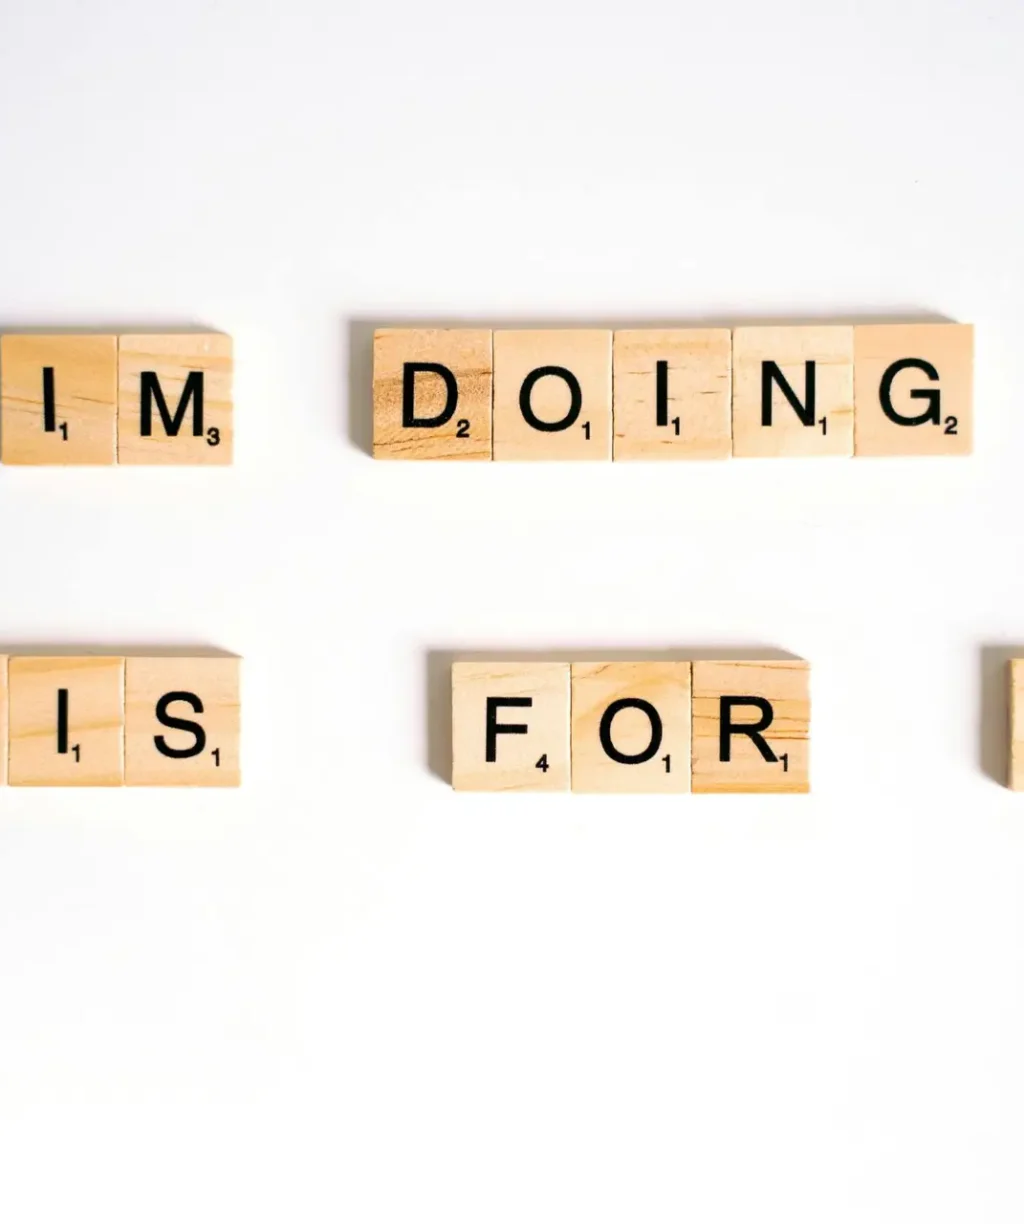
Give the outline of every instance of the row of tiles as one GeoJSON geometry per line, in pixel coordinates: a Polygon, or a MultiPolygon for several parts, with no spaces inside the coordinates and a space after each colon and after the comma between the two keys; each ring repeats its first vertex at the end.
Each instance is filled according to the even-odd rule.
{"type": "Polygon", "coordinates": [[[7,334],[0,337],[0,459],[4,464],[52,465],[230,465],[233,453],[232,338],[220,333],[196,333],[139,335],[61,334],[7,334]]]}
{"type": "Polygon", "coordinates": [[[378,329],[373,340],[374,457],[426,460],[718,459],[729,457],[964,455],[971,453],[973,429],[973,327],[959,324],[872,324],[680,329],[601,330],[378,329]]]}
{"type": "MultiPolygon", "coordinates": [[[[797,659],[719,661],[457,662],[452,665],[452,783],[456,790],[657,793],[800,793],[809,791],[809,665],[797,659]]],[[[13,656],[0,656],[0,782],[18,786],[239,786],[240,660],[232,656],[13,656]]],[[[1024,658],[1010,662],[1009,787],[1024,792],[1024,658]]]]}
{"type": "MultiPolygon", "coordinates": [[[[651,793],[801,793],[809,791],[809,666],[800,660],[555,662],[458,662],[452,665],[452,783],[456,790],[651,793]]],[[[1024,792],[1024,658],[1009,661],[1009,741],[1007,786],[1024,792]]]]}
{"type": "Polygon", "coordinates": [[[240,660],[232,656],[0,656],[0,742],[7,748],[0,758],[0,782],[16,786],[239,786],[240,660]]]}
{"type": "Polygon", "coordinates": [[[801,793],[809,791],[809,664],[788,659],[725,661],[496,662],[462,661],[452,665],[452,783],[456,790],[666,793],[801,793]]]}

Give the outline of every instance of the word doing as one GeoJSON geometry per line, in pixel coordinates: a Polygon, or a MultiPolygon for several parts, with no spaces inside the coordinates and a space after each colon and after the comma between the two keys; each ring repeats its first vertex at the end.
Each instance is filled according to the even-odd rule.
{"type": "Polygon", "coordinates": [[[966,455],[972,446],[973,327],[959,323],[748,327],[734,329],[586,330],[380,329],[374,339],[374,457],[402,459],[659,459],[820,456],[966,455]]]}

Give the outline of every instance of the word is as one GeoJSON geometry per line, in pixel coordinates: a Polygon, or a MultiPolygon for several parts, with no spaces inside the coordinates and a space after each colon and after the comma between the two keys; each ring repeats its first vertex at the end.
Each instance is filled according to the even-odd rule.
{"type": "Polygon", "coordinates": [[[239,685],[240,659],[230,656],[176,657],[0,656],[0,731],[6,750],[0,768],[0,781],[15,786],[239,786],[239,685]]]}

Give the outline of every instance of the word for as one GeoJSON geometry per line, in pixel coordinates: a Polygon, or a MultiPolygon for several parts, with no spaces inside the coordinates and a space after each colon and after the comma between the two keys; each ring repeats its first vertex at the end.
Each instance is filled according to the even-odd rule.
{"type": "Polygon", "coordinates": [[[458,790],[665,793],[800,793],[809,791],[809,665],[801,660],[736,661],[456,662],[452,668],[453,787],[458,790]]]}
{"type": "Polygon", "coordinates": [[[239,683],[240,659],[229,656],[174,657],[0,656],[0,734],[7,748],[0,762],[0,781],[15,786],[238,786],[240,720],[239,683]]]}
{"type": "Polygon", "coordinates": [[[0,461],[23,465],[98,465],[127,464],[230,465],[233,451],[232,338],[219,333],[180,334],[126,335],[62,334],[44,335],[11,334],[0,337],[0,461]]]}
{"type": "Polygon", "coordinates": [[[1008,783],[1009,788],[1016,791],[1024,791],[1024,659],[1011,660],[1009,665],[1010,727],[1010,735],[1008,783]]]}
{"type": "Polygon", "coordinates": [[[973,327],[955,324],[897,324],[622,330],[379,329],[374,336],[374,457],[431,460],[721,459],[728,457],[967,455],[972,447],[973,327]]]}

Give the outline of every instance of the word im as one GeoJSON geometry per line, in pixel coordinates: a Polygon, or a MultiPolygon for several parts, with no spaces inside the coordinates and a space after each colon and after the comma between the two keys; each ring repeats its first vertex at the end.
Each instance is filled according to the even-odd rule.
{"type": "Polygon", "coordinates": [[[381,329],[374,336],[374,457],[400,459],[533,460],[556,459],[673,459],[818,456],[967,455],[972,447],[973,327],[959,323],[745,327],[734,329],[587,330],[381,329]]]}
{"type": "Polygon", "coordinates": [[[231,464],[233,447],[232,341],[221,333],[180,334],[132,335],[60,334],[48,335],[11,334],[0,337],[0,458],[4,463],[29,465],[190,464],[231,464]]]}

